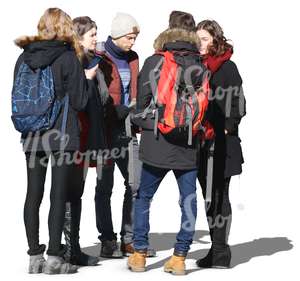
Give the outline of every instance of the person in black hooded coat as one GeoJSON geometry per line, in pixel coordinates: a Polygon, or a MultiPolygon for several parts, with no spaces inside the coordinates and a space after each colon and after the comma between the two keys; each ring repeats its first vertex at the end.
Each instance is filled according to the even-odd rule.
{"type": "MultiPolygon", "coordinates": [[[[79,164],[74,166],[73,175],[69,183],[68,196],[66,206],[66,211],[64,229],[66,248],[65,260],[75,265],[90,266],[98,264],[99,258],[88,255],[81,251],[79,240],[79,233],[82,204],[81,198],[84,191],[85,179],[87,175],[88,166],[95,166],[96,157],[89,157],[90,153],[96,155],[106,148],[106,141],[104,133],[104,110],[102,102],[105,89],[108,96],[108,92],[101,69],[97,69],[97,75],[89,85],[89,89],[90,93],[88,101],[84,111],[79,112],[79,117],[81,130],[80,135],[80,150],[81,156],[85,155],[82,159],[79,164]]],[[[82,65],[84,69],[89,69],[94,59],[98,62],[99,57],[95,57],[95,51],[97,40],[97,24],[90,18],[86,16],[73,19],[74,27],[77,34],[84,53],[82,60],[82,65]]]]}
{"type": "MultiPolygon", "coordinates": [[[[150,202],[166,174],[171,170],[176,178],[180,193],[181,222],[180,229],[176,237],[177,241],[174,246],[174,252],[172,256],[164,265],[164,271],[179,275],[185,274],[185,259],[193,239],[195,228],[194,222],[197,214],[196,188],[197,166],[197,150],[199,138],[199,134],[193,137],[191,146],[188,142],[188,138],[179,134],[174,137],[169,138],[158,130],[156,136],[154,132],[154,120],[148,117],[144,118],[133,118],[133,122],[142,127],[139,158],[143,163],[140,185],[135,205],[134,226],[134,244],[135,252],[128,260],[128,266],[133,271],[145,271],[145,258],[148,247],[149,217],[150,202]]],[[[192,15],[178,11],[173,11],[170,16],[169,28],[160,34],[154,44],[155,54],[146,59],[138,79],[137,113],[143,112],[150,104],[157,87],[157,82],[151,73],[157,71],[157,81],[159,79],[163,57],[156,52],[171,52],[178,66],[183,67],[178,88],[186,89],[186,80],[182,79],[187,70],[192,67],[202,71],[196,71],[190,76],[193,88],[198,89],[202,86],[204,78],[205,68],[202,64],[199,51],[199,39],[194,31],[195,25],[192,15]],[[150,86],[155,84],[155,88],[150,86]]]]}
{"type": "MultiPolygon", "coordinates": [[[[197,33],[201,41],[201,45],[200,52],[203,57],[203,62],[211,72],[210,85],[211,91],[209,108],[207,118],[213,128],[215,133],[213,163],[213,171],[211,201],[207,200],[206,205],[206,213],[209,226],[212,245],[207,255],[196,262],[199,267],[205,267],[226,268],[230,266],[231,256],[231,252],[228,243],[228,238],[231,224],[232,212],[229,197],[229,187],[231,176],[242,174],[242,165],[244,161],[238,131],[238,127],[242,118],[246,113],[246,107],[245,100],[242,88],[242,79],[234,62],[230,60],[233,52],[233,47],[227,41],[223,34],[222,29],[216,21],[206,20],[199,23],[197,27],[197,33]]],[[[208,150],[211,143],[208,141],[205,146],[201,149],[199,154],[200,162],[198,177],[204,196],[208,200],[207,194],[207,168],[208,150]]]]}
{"type": "Polygon", "coordinates": [[[14,77],[15,82],[21,64],[24,63],[34,70],[50,66],[52,71],[56,96],[61,99],[67,94],[69,98],[69,107],[66,128],[66,142],[61,146],[59,135],[64,112],[63,107],[52,128],[43,132],[38,131],[34,134],[22,135],[24,152],[26,156],[27,172],[27,192],[24,210],[24,221],[29,248],[28,252],[30,256],[29,273],[37,273],[44,272],[49,274],[74,273],[78,269],[63,260],[65,249],[61,243],[61,239],[64,221],[66,196],[69,179],[72,175],[74,163],[72,158],[75,151],[79,149],[79,136],[78,111],[83,110],[87,104],[89,93],[88,86],[95,75],[95,68],[85,74],[78,58],[81,52],[73,30],[73,24],[71,18],[64,12],[57,8],[50,8],[45,11],[38,24],[38,36],[18,38],[15,43],[25,50],[19,57],[15,66],[14,77]],[[48,221],[49,235],[48,258],[46,262],[43,256],[46,246],[39,243],[39,209],[43,196],[45,180],[49,159],[51,159],[52,172],[50,200],[50,208],[48,221]]]}

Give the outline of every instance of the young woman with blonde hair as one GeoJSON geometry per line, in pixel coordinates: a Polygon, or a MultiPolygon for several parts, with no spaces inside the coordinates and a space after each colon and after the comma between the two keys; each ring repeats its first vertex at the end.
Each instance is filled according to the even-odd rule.
{"type": "Polygon", "coordinates": [[[29,248],[28,252],[30,256],[29,273],[37,273],[44,272],[49,274],[76,273],[77,267],[65,262],[63,258],[65,249],[61,244],[61,239],[64,222],[66,194],[69,180],[74,163],[69,160],[75,151],[79,149],[79,137],[78,112],[86,106],[88,99],[87,82],[86,77],[92,80],[95,74],[95,68],[85,74],[79,60],[83,55],[70,17],[64,12],[57,8],[48,8],[40,19],[37,28],[38,36],[26,36],[15,40],[16,45],[24,50],[17,60],[14,73],[14,87],[17,82],[19,73],[26,64],[32,71],[42,70],[50,66],[53,79],[55,96],[59,99],[65,101],[53,125],[50,129],[27,134],[22,133],[23,147],[26,156],[27,172],[27,192],[24,210],[24,220],[29,248]],[[49,235],[48,258],[46,262],[43,256],[46,246],[39,243],[39,210],[43,195],[47,166],[51,158],[51,179],[50,208],[48,219],[49,235]],[[63,120],[66,121],[65,135],[66,139],[62,146],[61,138],[58,137],[62,127],[63,120]],[[65,118],[63,118],[66,105],[68,109],[65,118]]]}

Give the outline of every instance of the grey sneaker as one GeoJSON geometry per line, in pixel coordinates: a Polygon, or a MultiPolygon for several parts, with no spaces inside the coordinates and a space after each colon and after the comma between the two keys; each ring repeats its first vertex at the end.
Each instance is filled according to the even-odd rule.
{"type": "Polygon", "coordinates": [[[42,273],[44,268],[45,262],[46,262],[44,257],[43,254],[38,254],[40,255],[34,255],[30,256],[29,266],[28,273],[33,274],[35,274],[42,273]]]}
{"type": "Polygon", "coordinates": [[[48,256],[48,258],[46,262],[45,261],[44,272],[46,274],[72,274],[77,272],[78,266],[70,264],[71,263],[66,263],[62,257],[56,256],[48,256]]]}
{"type": "Polygon", "coordinates": [[[111,240],[104,240],[103,242],[102,240],[101,247],[100,256],[106,258],[123,258],[123,254],[119,249],[117,241],[115,240],[109,241],[111,240]]]}

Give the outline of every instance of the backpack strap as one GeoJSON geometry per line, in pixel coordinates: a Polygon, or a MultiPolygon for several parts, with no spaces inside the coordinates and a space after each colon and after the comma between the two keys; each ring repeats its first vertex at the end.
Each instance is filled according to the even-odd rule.
{"type": "Polygon", "coordinates": [[[158,114],[157,103],[158,91],[156,83],[154,86],[154,82],[156,81],[157,77],[157,76],[164,61],[164,52],[158,52],[154,54],[161,55],[162,57],[155,66],[150,73],[149,77],[150,81],[150,85],[152,92],[152,96],[150,104],[145,108],[143,112],[135,114],[133,118],[139,118],[146,119],[148,114],[154,114],[155,119],[154,122],[154,133],[157,137],[158,114]]]}
{"type": "Polygon", "coordinates": [[[131,118],[130,114],[126,117],[125,122],[125,124],[126,136],[130,137],[130,141],[128,145],[128,169],[127,167],[128,173],[128,183],[131,187],[133,185],[134,181],[134,164],[133,145],[133,141],[131,125],[131,118]]]}
{"type": "Polygon", "coordinates": [[[208,152],[207,172],[206,195],[205,202],[211,202],[212,189],[213,181],[213,163],[214,151],[215,143],[216,142],[212,141],[209,147],[208,152]]]}
{"type": "Polygon", "coordinates": [[[189,126],[188,131],[188,145],[192,145],[192,135],[193,137],[192,130],[192,126],[193,128],[192,121],[193,121],[191,117],[189,120],[189,123],[188,128],[189,126]]]}
{"type": "Polygon", "coordinates": [[[69,95],[66,93],[65,97],[63,98],[64,108],[62,124],[61,129],[61,136],[60,141],[63,142],[65,141],[66,134],[65,133],[66,131],[67,121],[69,106],[69,95]]]}
{"type": "MultiPolygon", "coordinates": [[[[153,86],[152,92],[153,96],[152,101],[149,106],[152,108],[153,108],[153,104],[155,108],[154,113],[154,134],[157,138],[158,134],[158,120],[159,115],[157,106],[158,92],[158,85],[156,85],[155,89],[153,86]]],[[[162,66],[165,59],[165,52],[157,52],[154,54],[162,56],[160,60],[158,62],[155,67],[152,71],[150,77],[150,83],[156,81],[156,76],[160,71],[161,66],[162,66]]]]}

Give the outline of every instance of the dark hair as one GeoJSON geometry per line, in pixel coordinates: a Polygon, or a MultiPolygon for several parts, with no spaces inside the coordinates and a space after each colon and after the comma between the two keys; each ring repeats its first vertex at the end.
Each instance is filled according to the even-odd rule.
{"type": "Polygon", "coordinates": [[[82,16],[84,17],[77,17],[73,19],[73,22],[75,31],[80,38],[87,32],[93,28],[96,28],[97,30],[97,26],[96,24],[91,18],[87,16],[82,16]]]}
{"type": "Polygon", "coordinates": [[[179,11],[172,11],[169,17],[169,27],[170,29],[175,28],[179,28],[184,29],[190,31],[195,31],[196,27],[195,21],[193,16],[190,14],[185,12],[179,11]]]}
{"type": "Polygon", "coordinates": [[[200,22],[197,26],[197,30],[201,30],[201,29],[206,31],[213,37],[213,41],[212,46],[209,47],[208,53],[212,56],[218,56],[222,55],[228,50],[233,49],[233,45],[229,44],[227,39],[225,38],[224,33],[221,27],[216,21],[212,20],[205,20],[200,22]]]}

